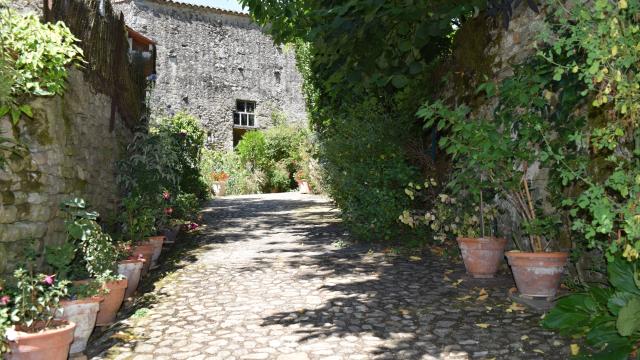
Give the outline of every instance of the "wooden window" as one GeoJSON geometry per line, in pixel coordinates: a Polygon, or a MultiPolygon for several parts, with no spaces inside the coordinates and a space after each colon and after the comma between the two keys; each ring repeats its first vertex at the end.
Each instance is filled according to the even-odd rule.
{"type": "Polygon", "coordinates": [[[252,128],[257,126],[255,119],[255,108],[256,104],[254,101],[240,100],[236,100],[236,109],[233,115],[234,123],[234,127],[248,127],[252,128]]]}

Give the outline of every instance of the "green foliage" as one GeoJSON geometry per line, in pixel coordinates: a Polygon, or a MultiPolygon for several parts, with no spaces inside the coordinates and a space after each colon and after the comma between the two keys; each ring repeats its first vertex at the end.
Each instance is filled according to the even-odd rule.
{"type": "Polygon", "coordinates": [[[23,269],[17,269],[13,276],[16,283],[15,291],[15,295],[9,306],[10,321],[14,324],[19,326],[21,331],[34,332],[48,328],[53,320],[59,307],[59,300],[67,295],[67,288],[68,282],[63,280],[57,281],[53,275],[48,275],[42,274],[34,275],[29,273],[23,269]]]}
{"type": "Polygon", "coordinates": [[[68,65],[82,61],[82,50],[75,44],[78,40],[62,22],[54,23],[41,23],[35,15],[17,13],[7,8],[0,8],[0,79],[3,83],[0,87],[0,117],[10,113],[14,125],[23,114],[31,118],[33,115],[30,107],[24,103],[28,96],[43,96],[60,95],[64,92],[68,65]]]}
{"type": "Polygon", "coordinates": [[[177,157],[177,166],[176,170],[180,192],[195,194],[199,199],[203,200],[207,199],[209,195],[209,191],[199,169],[201,158],[201,152],[205,142],[206,135],[200,124],[198,119],[184,112],[181,112],[173,116],[160,119],[157,129],[157,134],[162,134],[172,140],[168,143],[172,147],[172,151],[177,157]]]}
{"type": "Polygon", "coordinates": [[[123,210],[120,219],[122,226],[123,233],[126,238],[125,240],[136,244],[141,242],[148,237],[153,235],[156,229],[155,227],[156,221],[160,216],[161,208],[159,202],[150,202],[150,199],[139,196],[130,196],[122,199],[123,210]]]}
{"type": "Polygon", "coordinates": [[[320,157],[326,160],[326,181],[329,193],[341,210],[343,218],[355,236],[364,239],[393,240],[405,230],[398,225],[397,217],[408,206],[409,200],[403,192],[404,186],[416,177],[416,171],[404,161],[401,133],[412,124],[402,123],[398,119],[385,114],[376,103],[372,101],[344,112],[332,131],[323,136],[320,157]]]}
{"type": "Polygon", "coordinates": [[[147,198],[156,198],[165,188],[173,192],[177,192],[181,179],[181,175],[179,171],[181,159],[175,150],[179,147],[175,138],[166,133],[150,133],[137,132],[128,146],[125,156],[118,164],[119,169],[117,179],[119,185],[125,195],[132,196],[143,196],[147,198]]]}
{"type": "Polygon", "coordinates": [[[608,264],[609,287],[603,287],[599,285],[591,285],[585,291],[567,296],[559,300],[553,310],[546,315],[542,323],[545,327],[557,330],[566,335],[585,337],[585,341],[593,350],[593,357],[582,356],[586,358],[611,359],[627,360],[632,352],[636,351],[640,342],[640,283],[637,265],[632,264],[618,257],[608,264]]]}
{"type": "Polygon", "coordinates": [[[176,218],[184,220],[195,221],[197,218],[198,211],[200,207],[200,201],[195,194],[179,194],[173,201],[173,213],[172,215],[176,218]]]}
{"type": "Polygon", "coordinates": [[[265,136],[263,131],[248,131],[243,137],[237,145],[236,149],[241,163],[251,171],[267,168],[269,167],[269,160],[267,157],[265,136]]]}
{"type": "MultiPolygon", "coordinates": [[[[99,214],[92,211],[88,211],[84,199],[75,198],[61,203],[61,210],[66,214],[65,225],[67,232],[67,242],[46,257],[59,272],[65,275],[70,275],[68,265],[74,262],[83,264],[90,276],[103,281],[118,277],[116,269],[117,252],[110,236],[103,232],[97,221],[99,214]],[[75,249],[80,251],[70,260],[72,253],[66,244],[71,244],[75,249]]],[[[79,274],[74,274],[77,278],[79,274]]]]}

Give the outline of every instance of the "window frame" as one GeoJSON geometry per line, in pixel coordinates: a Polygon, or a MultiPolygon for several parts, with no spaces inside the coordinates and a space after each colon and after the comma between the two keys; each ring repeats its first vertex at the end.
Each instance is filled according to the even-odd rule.
{"type": "Polygon", "coordinates": [[[256,105],[257,105],[256,101],[239,99],[236,99],[236,105],[235,109],[233,113],[233,127],[238,128],[253,129],[258,128],[258,126],[255,115],[256,105]],[[249,108],[252,111],[248,111],[249,108]]]}

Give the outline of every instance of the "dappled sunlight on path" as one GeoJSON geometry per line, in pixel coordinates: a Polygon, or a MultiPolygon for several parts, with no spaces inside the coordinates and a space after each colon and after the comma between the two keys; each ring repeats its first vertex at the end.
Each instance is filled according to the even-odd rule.
{"type": "Polygon", "coordinates": [[[410,259],[400,256],[392,256],[363,245],[346,246],[347,237],[337,217],[337,213],[326,199],[317,196],[287,193],[223,198],[214,200],[204,211],[205,226],[183,267],[156,284],[155,294],[158,300],[148,305],[143,314],[122,323],[119,331],[128,335],[123,341],[113,343],[94,358],[143,359],[449,359],[564,359],[568,357],[568,341],[538,327],[539,315],[520,310],[505,299],[509,281],[474,283],[465,277],[461,266],[432,256],[410,259]]]}

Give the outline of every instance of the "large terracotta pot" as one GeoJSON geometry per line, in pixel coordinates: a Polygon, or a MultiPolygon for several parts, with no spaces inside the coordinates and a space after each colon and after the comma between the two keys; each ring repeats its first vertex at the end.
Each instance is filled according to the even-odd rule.
{"type": "Polygon", "coordinates": [[[143,259],[126,259],[128,260],[123,260],[118,263],[118,274],[126,277],[128,282],[127,287],[125,291],[125,298],[131,297],[135,292],[138,286],[141,275],[141,273],[145,260],[143,259]]]}
{"type": "Polygon", "coordinates": [[[142,257],[145,261],[142,268],[141,276],[145,276],[149,271],[152,261],[153,254],[154,250],[153,245],[149,243],[143,243],[133,247],[132,252],[133,257],[136,258],[142,257]]]}
{"type": "Polygon", "coordinates": [[[106,282],[103,286],[109,292],[104,295],[104,300],[100,304],[99,310],[96,321],[96,326],[106,326],[111,324],[115,321],[117,313],[124,299],[125,290],[127,287],[127,279],[125,279],[106,282]]]}
{"type": "Polygon", "coordinates": [[[181,225],[177,225],[175,226],[170,228],[166,228],[162,230],[163,235],[166,237],[164,244],[172,244],[176,241],[177,236],[181,229],[181,225]]]}
{"type": "Polygon", "coordinates": [[[298,182],[299,192],[303,194],[307,194],[311,193],[311,191],[309,183],[305,180],[298,182]]]}
{"type": "Polygon", "coordinates": [[[212,182],[212,189],[215,195],[220,197],[225,195],[226,193],[226,188],[227,182],[225,181],[216,181],[212,182]]]}
{"type": "Polygon", "coordinates": [[[86,348],[88,340],[95,326],[97,314],[101,301],[103,301],[103,297],[97,296],[75,300],[63,300],[60,302],[61,310],[57,318],[70,321],[76,324],[74,332],[74,338],[70,348],[69,353],[73,354],[83,352],[86,348]]]}
{"type": "Polygon", "coordinates": [[[495,276],[499,265],[504,256],[504,249],[508,240],[503,238],[487,237],[482,238],[457,238],[467,273],[474,278],[490,278],[495,276]]]}
{"type": "Polygon", "coordinates": [[[73,322],[61,321],[57,321],[61,326],[57,328],[35,333],[29,333],[23,332],[18,328],[17,340],[9,342],[9,346],[11,351],[5,358],[9,360],[66,360],[68,356],[70,345],[74,338],[74,330],[76,326],[73,322]]]}
{"type": "Polygon", "coordinates": [[[538,252],[540,253],[510,251],[506,253],[507,258],[510,266],[518,289],[521,295],[528,297],[540,297],[551,298],[555,296],[560,283],[561,277],[568,259],[568,253],[564,252],[538,252]]]}
{"type": "Polygon", "coordinates": [[[165,239],[165,235],[162,235],[158,236],[154,236],[147,238],[149,244],[150,243],[153,247],[152,262],[151,267],[155,267],[157,265],[157,261],[159,258],[161,254],[163,243],[165,239]]]}

